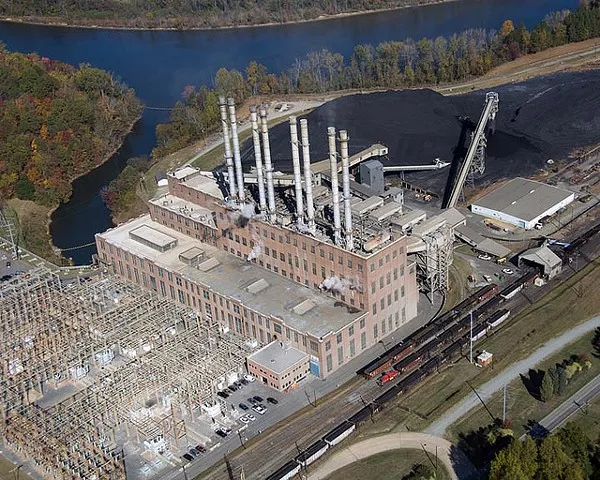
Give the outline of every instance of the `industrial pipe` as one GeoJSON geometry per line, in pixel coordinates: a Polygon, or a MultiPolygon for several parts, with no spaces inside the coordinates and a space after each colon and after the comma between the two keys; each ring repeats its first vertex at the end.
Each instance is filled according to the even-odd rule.
{"type": "Polygon", "coordinates": [[[266,109],[262,105],[259,111],[260,115],[264,157],[264,164],[266,176],[268,207],[269,219],[274,222],[276,213],[273,180],[273,170],[270,153],[270,149],[266,109]]]}
{"type": "Polygon", "coordinates": [[[307,212],[308,228],[311,233],[315,233],[315,226],[314,209],[312,187],[312,178],[310,160],[310,158],[308,128],[308,123],[306,119],[300,119],[302,146],[304,174],[304,179],[306,195],[307,212]]]}
{"type": "Polygon", "coordinates": [[[340,142],[343,180],[343,195],[345,220],[344,224],[345,230],[345,248],[350,252],[353,248],[353,239],[352,226],[350,185],[349,170],[348,143],[349,138],[346,130],[340,130],[340,142]]]}
{"type": "Polygon", "coordinates": [[[244,183],[238,135],[237,126],[235,107],[235,103],[233,98],[229,98],[228,103],[233,142],[233,146],[234,160],[236,173],[238,198],[240,202],[244,202],[245,198],[244,183]]]}
{"type": "Polygon", "coordinates": [[[253,142],[257,175],[257,180],[259,196],[259,207],[261,214],[265,213],[267,207],[266,205],[265,190],[263,174],[263,168],[261,152],[260,139],[256,107],[252,106],[250,109],[251,124],[252,128],[253,142]]]}
{"type": "Polygon", "coordinates": [[[219,96],[219,102],[225,151],[225,161],[227,168],[227,172],[230,197],[235,197],[236,193],[235,177],[232,153],[231,152],[231,147],[227,114],[227,104],[224,96],[219,96]]]}
{"type": "Polygon", "coordinates": [[[335,127],[329,127],[328,130],[329,150],[329,154],[331,174],[332,201],[333,205],[334,229],[334,241],[336,245],[341,246],[341,225],[339,201],[339,188],[337,166],[337,157],[335,131],[335,127]]]}
{"type": "Polygon", "coordinates": [[[304,221],[304,214],[302,190],[301,171],[298,143],[297,120],[295,116],[290,116],[289,120],[290,124],[290,131],[291,145],[293,168],[295,188],[296,212],[296,220],[298,226],[303,225],[304,221]]]}

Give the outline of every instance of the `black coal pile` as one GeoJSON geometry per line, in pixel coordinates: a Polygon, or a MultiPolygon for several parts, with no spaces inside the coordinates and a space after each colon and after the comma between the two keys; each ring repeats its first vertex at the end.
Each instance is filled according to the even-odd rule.
{"type": "MultiPolygon", "coordinates": [[[[427,89],[386,92],[348,96],[325,104],[308,115],[312,162],[327,159],[327,126],[348,130],[350,138],[349,150],[351,155],[377,142],[389,146],[389,157],[383,164],[396,165],[429,165],[437,158],[449,162],[463,156],[469,143],[471,130],[478,120],[485,104],[485,91],[476,91],[457,96],[444,96],[427,89]]],[[[484,185],[506,177],[531,175],[543,167],[549,158],[562,159],[576,148],[598,142],[600,137],[600,69],[591,71],[556,74],[494,88],[500,96],[500,110],[494,123],[495,130],[488,140],[485,174],[477,180],[478,185],[484,185]]],[[[288,122],[284,122],[270,130],[272,156],[277,170],[291,171],[291,158],[288,122]]],[[[407,174],[408,181],[440,193],[445,189],[449,169],[436,172],[423,172],[407,174]]],[[[245,142],[243,150],[246,165],[253,162],[251,142],[245,142]]]]}

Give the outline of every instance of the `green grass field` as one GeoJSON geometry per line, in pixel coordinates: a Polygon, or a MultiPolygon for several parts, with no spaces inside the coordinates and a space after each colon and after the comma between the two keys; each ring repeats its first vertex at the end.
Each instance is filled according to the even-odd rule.
{"type": "MultiPolygon", "coordinates": [[[[408,450],[394,450],[378,454],[358,461],[341,469],[326,477],[326,480],[399,480],[411,471],[412,466],[418,463],[432,467],[430,460],[435,464],[435,455],[429,455],[429,459],[422,450],[406,449],[408,450]]],[[[450,477],[444,466],[438,461],[437,480],[448,480],[450,477]]]]}
{"type": "MultiPolygon", "coordinates": [[[[536,399],[529,393],[522,380],[518,379],[510,383],[507,388],[506,416],[512,423],[516,438],[520,437],[526,430],[528,420],[540,420],[568,398],[579,389],[600,373],[600,359],[593,357],[594,349],[591,343],[594,334],[583,336],[579,341],[567,346],[555,355],[540,364],[535,368],[544,370],[568,357],[574,354],[586,354],[591,358],[592,366],[588,371],[581,372],[570,381],[563,396],[554,396],[549,402],[542,402],[536,399]]],[[[481,407],[473,410],[450,428],[449,433],[452,440],[456,440],[459,435],[489,424],[492,420],[485,409],[481,407]]],[[[502,411],[503,396],[502,392],[498,392],[486,403],[491,412],[497,417],[501,417],[502,411]]],[[[600,430],[596,427],[596,437],[600,430]]]]}

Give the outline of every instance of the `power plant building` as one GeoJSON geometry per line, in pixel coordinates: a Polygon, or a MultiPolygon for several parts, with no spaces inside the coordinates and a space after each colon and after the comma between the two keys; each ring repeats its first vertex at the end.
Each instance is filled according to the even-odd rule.
{"type": "Polygon", "coordinates": [[[472,212],[486,217],[494,218],[527,230],[532,229],[544,218],[552,215],[574,201],[574,193],[567,190],[524,178],[517,177],[479,199],[471,205],[472,212]]]}
{"type": "MultiPolygon", "coordinates": [[[[188,166],[168,174],[169,193],[151,201],[149,214],[97,235],[98,259],[118,275],[190,307],[226,328],[263,345],[281,341],[286,348],[307,353],[310,373],[324,378],[370,347],[384,339],[416,316],[419,297],[418,272],[429,267],[427,261],[418,269],[416,256],[409,256],[409,235],[394,223],[407,212],[390,197],[365,197],[353,190],[349,170],[355,156],[348,159],[348,133],[329,128],[329,172],[319,161],[320,171],[311,171],[307,120],[300,120],[301,140],[298,135],[295,116],[290,118],[293,170],[290,183],[272,171],[265,109],[251,111],[256,169],[244,174],[238,161],[240,144],[235,138],[235,107],[231,108],[227,117],[222,99],[226,170],[223,175],[207,173],[188,166]],[[231,131],[235,141],[228,142],[231,131]]],[[[437,237],[445,227],[438,231],[410,241],[418,256],[449,245],[437,237]]],[[[441,269],[447,273],[447,261],[451,263],[451,253],[444,256],[441,269]]],[[[445,286],[445,281],[429,283],[445,286]]]]}

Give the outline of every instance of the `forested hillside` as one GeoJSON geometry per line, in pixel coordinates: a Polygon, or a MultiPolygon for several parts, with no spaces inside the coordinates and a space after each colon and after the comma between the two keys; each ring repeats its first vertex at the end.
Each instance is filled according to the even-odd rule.
{"type": "Polygon", "coordinates": [[[507,20],[500,27],[499,31],[471,30],[446,38],[396,41],[386,42],[376,45],[356,45],[350,58],[346,59],[340,54],[324,50],[310,53],[303,59],[297,59],[289,70],[276,74],[268,72],[265,66],[252,61],[243,73],[236,70],[220,69],[216,75],[213,88],[188,86],[183,93],[183,100],[174,107],[170,123],[157,126],[157,146],[153,152],[154,157],[160,157],[184,147],[211,134],[219,127],[218,94],[231,95],[239,103],[254,95],[320,93],[348,89],[395,88],[425,85],[445,84],[485,74],[494,67],[527,54],[542,51],[549,48],[600,36],[600,0],[585,2],[574,12],[564,11],[549,15],[531,30],[507,20]]]}
{"type": "Polygon", "coordinates": [[[133,91],[115,81],[109,73],[83,64],[78,68],[32,54],[12,53],[0,47],[0,199],[6,199],[16,196],[50,207],[70,198],[72,179],[98,166],[121,142],[141,112],[141,106],[133,91]]]}
{"type": "Polygon", "coordinates": [[[105,161],[121,143],[141,114],[142,107],[133,90],[118,82],[107,72],[85,65],[77,67],[31,54],[11,53],[0,44],[0,207],[11,198],[35,202],[40,208],[26,202],[8,202],[17,205],[18,221],[22,237],[29,248],[46,257],[53,257],[46,229],[47,220],[41,213],[69,198],[71,194],[71,181],[76,177],[86,173],[105,161]]]}
{"type": "Polygon", "coordinates": [[[440,0],[168,0],[24,0],[0,0],[0,16],[27,17],[33,21],[62,21],[72,24],[85,25],[124,26],[134,28],[176,28],[215,27],[286,22],[315,19],[319,16],[433,3],[440,0]]]}

